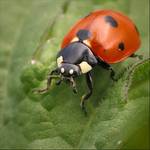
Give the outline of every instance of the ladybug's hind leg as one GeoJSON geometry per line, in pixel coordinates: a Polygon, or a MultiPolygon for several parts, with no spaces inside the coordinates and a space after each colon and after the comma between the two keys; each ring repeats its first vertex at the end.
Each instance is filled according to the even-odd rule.
{"type": "Polygon", "coordinates": [[[134,54],[130,55],[130,57],[135,58],[137,58],[141,60],[142,58],[143,60],[143,55],[140,55],[133,53],[134,54]]]}
{"type": "Polygon", "coordinates": [[[89,99],[88,98],[92,95],[93,89],[93,82],[92,77],[90,72],[89,71],[86,75],[86,79],[87,85],[89,90],[88,93],[82,96],[80,105],[82,109],[85,113],[86,114],[87,113],[85,105],[85,101],[89,99]]]}

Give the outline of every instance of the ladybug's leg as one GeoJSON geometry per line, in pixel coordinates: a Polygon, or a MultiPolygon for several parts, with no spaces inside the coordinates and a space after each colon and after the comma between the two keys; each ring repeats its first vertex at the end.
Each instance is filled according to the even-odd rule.
{"type": "Polygon", "coordinates": [[[59,79],[56,83],[56,85],[60,85],[63,80],[61,79],[59,79]]]}
{"type": "Polygon", "coordinates": [[[89,71],[86,75],[86,80],[88,87],[89,90],[88,93],[82,96],[80,105],[83,111],[86,113],[85,101],[89,99],[88,98],[92,95],[93,89],[93,82],[92,77],[90,72],[89,71]]]}
{"type": "Polygon", "coordinates": [[[73,91],[76,95],[77,92],[76,83],[73,78],[72,76],[70,79],[70,82],[73,89],[73,91]]]}
{"type": "Polygon", "coordinates": [[[47,92],[49,90],[51,83],[52,79],[54,78],[58,78],[58,76],[52,74],[57,73],[57,69],[55,70],[54,70],[48,75],[47,82],[47,87],[42,89],[37,89],[33,90],[33,92],[37,92],[42,94],[43,93],[47,92]]]}
{"type": "Polygon", "coordinates": [[[113,81],[117,81],[118,80],[114,78],[115,76],[115,72],[111,66],[110,66],[109,70],[111,71],[110,76],[113,81]]]}
{"type": "Polygon", "coordinates": [[[110,70],[110,76],[113,81],[117,81],[118,80],[114,78],[115,76],[115,72],[111,66],[105,62],[98,59],[97,58],[98,62],[98,65],[104,68],[105,69],[110,70]]]}
{"type": "Polygon", "coordinates": [[[141,60],[142,58],[143,60],[143,55],[140,55],[133,53],[134,54],[130,55],[130,57],[135,58],[137,58],[141,60]]]}

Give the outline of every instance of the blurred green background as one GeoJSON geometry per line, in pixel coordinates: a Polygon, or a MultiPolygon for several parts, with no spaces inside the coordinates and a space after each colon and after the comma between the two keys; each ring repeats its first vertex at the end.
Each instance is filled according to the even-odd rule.
{"type": "Polygon", "coordinates": [[[149,59],[149,0],[58,0],[0,0],[0,148],[54,148],[65,148],[117,149],[149,149],[149,76],[150,70],[149,59]],[[61,40],[71,26],[79,19],[86,15],[90,12],[99,9],[109,9],[121,11],[132,19],[136,24],[141,34],[142,44],[138,52],[144,56],[142,60],[128,58],[130,59],[113,66],[117,74],[118,82],[114,82],[109,79],[109,74],[105,69],[96,68],[93,70],[94,82],[94,92],[87,105],[89,116],[85,117],[79,106],[81,96],[86,90],[86,85],[83,77],[79,77],[77,80],[79,92],[76,96],[73,94],[71,89],[64,83],[57,88],[54,82],[51,89],[47,94],[42,95],[33,94],[31,89],[45,86],[46,82],[46,76],[49,70],[55,68],[55,56],[60,48],[61,40]],[[37,63],[33,65],[30,64],[32,59],[36,59],[37,63]]]}

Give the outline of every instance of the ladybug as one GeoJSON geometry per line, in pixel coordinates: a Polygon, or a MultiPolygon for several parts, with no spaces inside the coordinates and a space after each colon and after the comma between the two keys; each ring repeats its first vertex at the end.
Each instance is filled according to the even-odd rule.
{"type": "Polygon", "coordinates": [[[83,96],[82,96],[80,105],[82,109],[86,113],[85,102],[92,94],[93,89],[93,85],[91,73],[92,68],[97,65],[111,71],[110,72],[110,77],[114,80],[115,73],[111,65],[112,64],[118,63],[124,60],[129,57],[141,57],[135,54],[140,45],[140,36],[137,28],[133,22],[126,16],[118,12],[110,10],[98,10],[91,13],[78,21],[71,29],[64,38],[61,45],[61,50],[58,52],[56,60],[57,62],[57,68],[55,69],[48,75],[47,86],[45,89],[39,89],[38,92],[43,93],[49,90],[50,85],[53,78],[59,78],[57,84],[59,85],[62,81],[66,81],[71,84],[74,92],[77,93],[76,84],[74,79],[78,76],[85,74],[88,88],[88,92],[83,96]]]}

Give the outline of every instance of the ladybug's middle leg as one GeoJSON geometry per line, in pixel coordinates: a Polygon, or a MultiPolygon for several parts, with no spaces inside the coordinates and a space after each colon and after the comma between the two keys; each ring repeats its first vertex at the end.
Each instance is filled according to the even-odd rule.
{"type": "Polygon", "coordinates": [[[113,81],[117,81],[118,80],[114,78],[115,76],[115,72],[111,66],[107,63],[98,59],[97,58],[98,62],[98,65],[104,68],[105,69],[110,70],[110,76],[113,81]]]}
{"type": "Polygon", "coordinates": [[[82,96],[80,105],[83,111],[86,113],[85,101],[89,99],[88,98],[92,95],[93,89],[93,82],[92,77],[90,72],[89,71],[86,75],[86,80],[88,88],[89,89],[88,93],[82,96]]]}

